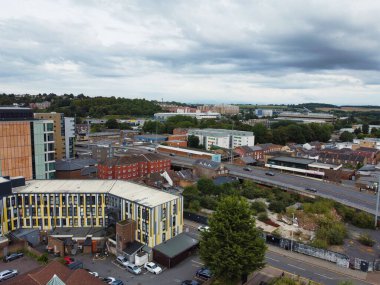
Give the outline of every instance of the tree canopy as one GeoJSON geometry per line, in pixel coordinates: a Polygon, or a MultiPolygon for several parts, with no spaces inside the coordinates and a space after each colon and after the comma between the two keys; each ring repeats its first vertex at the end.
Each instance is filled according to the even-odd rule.
{"type": "Polygon", "coordinates": [[[233,284],[245,276],[254,271],[263,267],[266,248],[264,241],[255,225],[255,220],[251,211],[249,205],[245,199],[237,196],[225,196],[219,203],[216,210],[209,220],[210,230],[202,233],[202,238],[200,244],[200,257],[211,270],[216,278],[220,279],[226,284],[233,284]]]}

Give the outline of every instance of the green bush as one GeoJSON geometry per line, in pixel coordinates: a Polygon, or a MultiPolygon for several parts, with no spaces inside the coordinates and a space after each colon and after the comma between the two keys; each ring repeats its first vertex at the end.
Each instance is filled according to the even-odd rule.
{"type": "Polygon", "coordinates": [[[46,264],[48,263],[48,256],[45,252],[44,254],[38,257],[37,260],[38,262],[46,264]]]}
{"type": "Polygon", "coordinates": [[[320,240],[324,240],[329,245],[342,245],[347,235],[347,230],[345,225],[341,222],[332,220],[331,217],[324,217],[319,220],[318,224],[318,228],[316,232],[316,238],[320,240]]]}
{"type": "Polygon", "coordinates": [[[269,210],[277,213],[281,213],[285,212],[287,206],[286,205],[283,201],[279,200],[280,201],[275,201],[271,202],[268,208],[269,210]]]}
{"type": "Polygon", "coordinates": [[[326,240],[322,240],[317,238],[313,240],[310,245],[315,247],[318,248],[326,249],[328,248],[328,244],[326,240]]]}
{"type": "Polygon", "coordinates": [[[374,216],[365,212],[361,211],[359,213],[355,214],[352,220],[352,224],[356,226],[361,228],[365,228],[374,229],[375,227],[374,225],[375,221],[374,216]]]}
{"type": "Polygon", "coordinates": [[[267,208],[266,204],[264,202],[258,201],[253,201],[255,202],[251,203],[251,209],[256,213],[265,212],[267,208]]]}
{"type": "Polygon", "coordinates": [[[375,242],[375,240],[373,240],[369,234],[361,234],[358,239],[359,242],[364,245],[367,246],[371,247],[374,246],[375,242]]]}
{"type": "Polygon", "coordinates": [[[268,220],[269,219],[267,213],[265,212],[261,212],[263,213],[259,213],[257,219],[260,221],[264,222],[268,220]]]}

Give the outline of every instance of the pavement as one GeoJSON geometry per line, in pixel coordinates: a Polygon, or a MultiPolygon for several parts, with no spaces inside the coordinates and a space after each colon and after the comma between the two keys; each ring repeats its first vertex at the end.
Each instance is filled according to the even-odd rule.
{"type": "MultiPolygon", "coordinates": [[[[267,265],[275,268],[283,272],[297,276],[301,276],[316,282],[329,285],[337,284],[340,281],[347,280],[351,281],[355,284],[361,285],[376,284],[380,284],[380,278],[376,278],[380,273],[368,273],[356,270],[340,267],[333,263],[316,258],[293,252],[269,245],[266,255],[266,261],[267,265]]],[[[199,224],[193,221],[185,220],[184,231],[191,236],[198,239],[200,238],[200,234],[197,230],[199,224]]]]}

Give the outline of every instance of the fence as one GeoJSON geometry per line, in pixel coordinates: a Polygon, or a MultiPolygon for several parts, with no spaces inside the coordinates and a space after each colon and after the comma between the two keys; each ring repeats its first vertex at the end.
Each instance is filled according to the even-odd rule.
{"type": "Polygon", "coordinates": [[[183,218],[186,219],[196,222],[206,225],[208,224],[208,218],[204,216],[200,215],[190,212],[184,211],[183,214],[183,218]]]}

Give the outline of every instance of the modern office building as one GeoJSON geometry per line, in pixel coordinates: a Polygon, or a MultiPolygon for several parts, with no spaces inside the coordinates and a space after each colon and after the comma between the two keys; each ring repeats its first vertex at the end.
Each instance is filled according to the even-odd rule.
{"type": "Polygon", "coordinates": [[[229,149],[234,148],[241,146],[247,145],[253,147],[255,138],[253,132],[239,131],[235,130],[217,129],[212,129],[208,128],[206,129],[189,129],[188,135],[193,135],[198,137],[201,145],[205,146],[206,150],[211,150],[209,149],[213,146],[229,149]]]}
{"type": "Polygon", "coordinates": [[[54,124],[55,153],[55,159],[65,159],[74,158],[74,147],[75,129],[75,125],[74,118],[64,117],[64,114],[60,113],[52,112],[50,113],[35,113],[34,116],[37,119],[53,120],[54,124]]]}
{"type": "Polygon", "coordinates": [[[11,188],[11,192],[1,188],[10,188],[5,178],[0,178],[0,189],[7,195],[0,198],[1,207],[2,234],[21,228],[38,228],[42,230],[49,230],[68,227],[78,228],[83,227],[105,227],[109,224],[124,220],[132,220],[136,223],[135,240],[148,246],[153,247],[181,233],[183,229],[183,197],[171,194],[141,185],[119,180],[37,180],[29,181],[24,185],[11,188]]]}
{"type": "Polygon", "coordinates": [[[203,112],[186,113],[182,112],[180,113],[176,112],[178,113],[155,113],[154,115],[154,119],[158,121],[165,121],[169,118],[175,116],[186,116],[195,118],[199,120],[204,119],[217,119],[221,117],[220,113],[209,112],[201,113],[203,112]]]}
{"type": "Polygon", "coordinates": [[[24,176],[27,180],[34,179],[49,179],[54,177],[55,168],[54,149],[53,122],[49,120],[35,120],[33,116],[33,111],[28,108],[0,107],[0,176],[24,176]]]}

